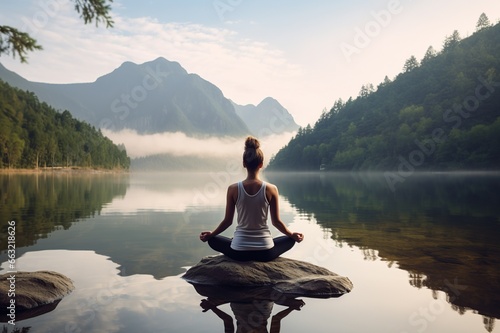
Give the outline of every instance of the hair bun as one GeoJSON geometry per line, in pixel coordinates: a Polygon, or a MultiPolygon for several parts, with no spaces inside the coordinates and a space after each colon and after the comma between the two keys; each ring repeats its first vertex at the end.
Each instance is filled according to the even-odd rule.
{"type": "Polygon", "coordinates": [[[251,148],[256,149],[260,148],[260,143],[258,139],[254,137],[248,136],[245,142],[245,149],[249,149],[251,148]]]}

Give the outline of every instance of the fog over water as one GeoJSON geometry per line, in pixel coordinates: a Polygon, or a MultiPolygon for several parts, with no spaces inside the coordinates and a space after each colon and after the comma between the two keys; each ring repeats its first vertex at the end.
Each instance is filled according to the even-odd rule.
{"type": "MultiPolygon", "coordinates": [[[[245,137],[191,137],[181,132],[171,132],[141,135],[134,130],[126,129],[116,132],[105,129],[102,129],[103,134],[108,137],[116,144],[124,144],[127,150],[127,154],[132,158],[142,157],[160,154],[171,154],[177,156],[218,157],[225,157],[232,158],[240,156],[243,151],[245,137]]],[[[267,160],[274,154],[275,154],[296,134],[293,132],[288,132],[281,134],[275,134],[260,138],[261,148],[263,150],[267,160]]]]}

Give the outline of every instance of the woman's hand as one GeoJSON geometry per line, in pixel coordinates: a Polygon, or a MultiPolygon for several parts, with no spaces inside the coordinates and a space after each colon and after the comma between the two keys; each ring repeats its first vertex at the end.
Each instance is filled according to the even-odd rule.
{"type": "Polygon", "coordinates": [[[304,235],[301,233],[294,232],[291,237],[292,238],[297,242],[299,243],[304,239],[304,235]]]}
{"type": "Polygon", "coordinates": [[[203,231],[205,232],[201,232],[200,237],[199,237],[202,242],[206,242],[211,237],[212,233],[213,232],[207,231],[203,231]]]}
{"type": "Polygon", "coordinates": [[[203,312],[207,312],[206,311],[215,309],[217,307],[214,303],[207,299],[202,299],[200,305],[203,309],[203,312]]]}

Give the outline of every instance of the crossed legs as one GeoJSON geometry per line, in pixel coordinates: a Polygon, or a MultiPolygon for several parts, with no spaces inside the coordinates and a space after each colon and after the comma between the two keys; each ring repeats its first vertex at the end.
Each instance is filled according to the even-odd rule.
{"type": "Polygon", "coordinates": [[[208,242],[209,246],[216,251],[220,252],[234,260],[243,261],[262,261],[262,262],[274,260],[282,254],[291,249],[295,245],[295,240],[287,236],[280,236],[273,239],[274,244],[273,248],[265,250],[245,251],[238,251],[231,248],[231,239],[224,236],[218,235],[209,239],[208,242]]]}

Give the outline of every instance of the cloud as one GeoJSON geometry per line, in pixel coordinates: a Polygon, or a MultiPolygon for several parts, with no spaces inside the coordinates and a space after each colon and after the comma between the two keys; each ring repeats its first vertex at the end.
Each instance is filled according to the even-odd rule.
{"type": "Polygon", "coordinates": [[[16,9],[9,17],[0,14],[1,23],[19,27],[34,36],[45,50],[29,53],[29,65],[19,63],[18,59],[7,56],[1,58],[2,64],[11,70],[32,81],[55,83],[91,82],[117,68],[125,61],[143,63],[157,58],[161,56],[171,61],[178,61],[189,73],[195,73],[219,87],[227,97],[240,104],[257,104],[266,97],[271,96],[275,97],[289,110],[306,105],[309,98],[304,93],[305,72],[303,68],[290,60],[282,49],[261,40],[249,38],[236,30],[238,26],[213,27],[198,23],[162,22],[152,16],[132,17],[125,17],[113,11],[114,28],[107,29],[102,25],[96,28],[94,24],[85,25],[75,12],[69,0],[52,0],[46,3],[60,3],[52,8],[46,9],[41,5],[47,1],[37,2],[33,1],[30,6],[16,9]],[[302,93],[289,94],[293,91],[302,93]]]}
{"type": "MultiPolygon", "coordinates": [[[[116,132],[104,129],[102,129],[103,134],[112,140],[115,144],[124,144],[130,157],[135,158],[161,154],[170,154],[176,156],[192,156],[212,158],[240,158],[244,148],[244,143],[245,137],[214,137],[200,138],[190,137],[183,133],[179,132],[173,133],[169,132],[143,135],[139,134],[134,130],[127,129],[116,132]]],[[[294,133],[286,133],[259,138],[263,150],[267,160],[289,141],[294,133]]]]}
{"type": "Polygon", "coordinates": [[[255,98],[255,91],[260,91],[263,98],[271,94],[274,86],[281,86],[291,79],[301,75],[300,68],[286,59],[284,52],[263,42],[241,37],[236,31],[225,28],[216,28],[194,23],[161,22],[151,17],[123,17],[113,12],[114,28],[107,29],[100,25],[97,29],[94,24],[84,25],[71,6],[63,4],[48,10],[35,6],[27,10],[25,15],[17,12],[8,24],[18,25],[20,14],[23,28],[37,39],[45,50],[29,54],[29,66],[19,64],[17,60],[6,58],[1,60],[7,67],[30,80],[54,83],[85,82],[93,81],[98,77],[110,72],[126,61],[141,63],[155,59],[161,55],[171,61],[177,61],[190,72],[199,74],[204,78],[222,88],[232,99],[242,103],[259,103],[255,98]]]}

